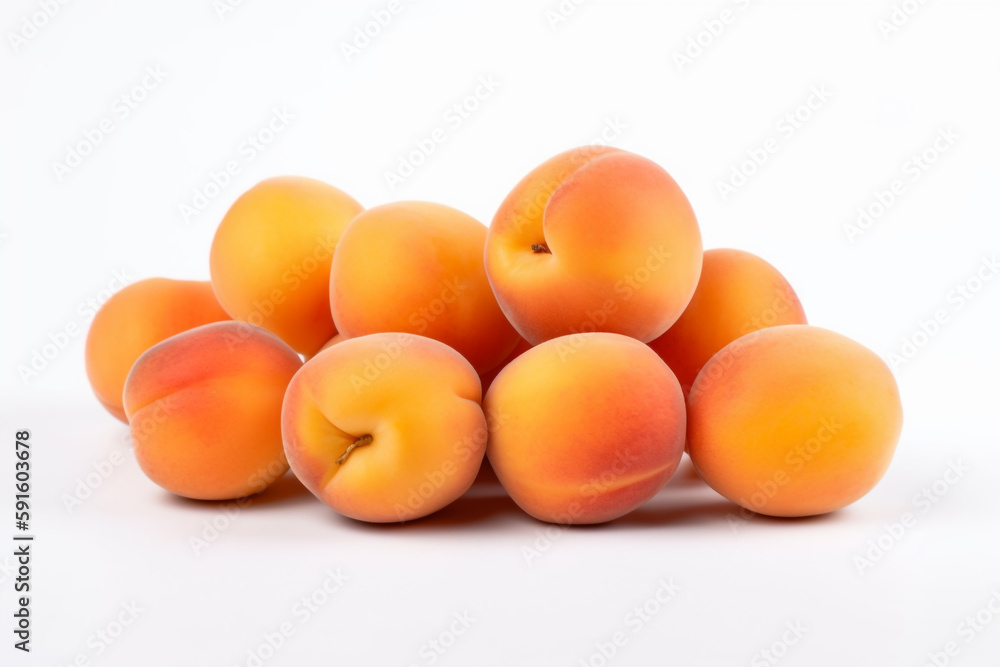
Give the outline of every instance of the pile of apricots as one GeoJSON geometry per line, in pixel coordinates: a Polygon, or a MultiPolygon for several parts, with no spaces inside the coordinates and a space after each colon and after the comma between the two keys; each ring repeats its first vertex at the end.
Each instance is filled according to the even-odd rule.
{"type": "Polygon", "coordinates": [[[176,495],[203,500],[235,499],[261,492],[289,471],[330,508],[353,519],[381,523],[414,520],[439,510],[466,493],[487,461],[508,494],[527,514],[558,525],[609,522],[637,508],[665,487],[686,451],[697,473],[712,489],[749,512],[782,517],[817,515],[843,508],[869,492],[888,469],[903,423],[897,383],[880,356],[838,333],[808,325],[800,300],[780,271],[758,256],[735,249],[703,250],[699,225],[684,192],[664,169],[646,158],[618,149],[591,146],[560,153],[526,175],[503,201],[489,226],[442,204],[407,201],[366,208],[333,186],[303,177],[277,177],[260,182],[237,199],[218,226],[210,252],[210,282],[147,279],[116,292],[94,318],[86,343],[86,370],[97,399],[130,427],[138,464],[152,481],[176,495]]]}

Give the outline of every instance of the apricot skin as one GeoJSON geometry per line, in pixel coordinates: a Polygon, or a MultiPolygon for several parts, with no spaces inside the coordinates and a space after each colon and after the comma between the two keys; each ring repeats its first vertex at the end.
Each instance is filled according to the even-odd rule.
{"type": "Polygon", "coordinates": [[[228,320],[229,316],[218,303],[209,282],[173,280],[164,278],[153,278],[131,283],[113,295],[95,315],[88,332],[85,348],[85,362],[87,375],[92,388],[100,403],[114,416],[128,424],[122,398],[126,378],[132,366],[142,353],[154,345],[176,334],[209,323],[228,320]]]}
{"type": "Polygon", "coordinates": [[[306,360],[307,361],[321,352],[347,339],[348,338],[339,332],[331,338],[314,354],[309,356],[306,360]]]}
{"type": "Polygon", "coordinates": [[[648,345],[673,369],[686,395],[703,365],[721,349],[743,335],[770,326],[807,323],[806,316],[797,295],[782,274],[765,260],[748,252],[732,249],[713,249],[705,252],[701,275],[696,291],[685,311],[672,327],[648,345]]]}
{"type": "Polygon", "coordinates": [[[485,255],[486,269],[501,308],[521,336],[533,344],[571,333],[598,331],[620,333],[647,342],[663,334],[681,314],[695,290],[702,264],[702,246],[699,226],[687,198],[667,172],[649,159],[613,148],[587,147],[561,153],[536,168],[518,183],[498,209],[490,226],[485,255]]]}
{"type": "Polygon", "coordinates": [[[211,247],[210,260],[212,284],[221,305],[234,319],[263,327],[276,334],[298,352],[311,356],[336,333],[329,307],[329,278],[333,252],[347,223],[362,210],[361,205],[341,191],[320,181],[301,177],[277,177],[260,182],[237,199],[220,223],[211,247]]]}
{"type": "Polygon", "coordinates": [[[426,202],[398,202],[369,209],[354,219],[344,232],[334,257],[331,275],[330,304],[337,330],[350,337],[387,332],[406,332],[425,336],[445,343],[466,357],[478,372],[486,372],[500,364],[517,343],[518,335],[503,314],[489,285],[483,263],[483,252],[487,231],[478,221],[453,208],[426,202]]]}
{"type": "Polygon", "coordinates": [[[469,362],[454,350],[436,340],[407,333],[380,333],[343,340],[316,355],[297,373],[288,388],[282,412],[282,429],[287,459],[298,478],[315,496],[342,515],[363,521],[383,523],[416,519],[442,509],[469,489],[479,470],[486,447],[486,423],[480,403],[481,395],[479,379],[469,362]]]}
{"type": "Polygon", "coordinates": [[[487,393],[484,403],[491,433],[486,455],[505,489],[520,507],[539,520],[562,524],[586,524],[607,522],[626,514],[656,494],[674,472],[683,452],[686,419],[682,392],[671,370],[644,344],[632,338],[610,333],[587,333],[553,339],[527,350],[500,372],[487,393]]]}
{"type": "Polygon", "coordinates": [[[827,513],[854,503],[874,487],[889,467],[902,427],[902,410],[896,381],[885,362],[871,350],[839,334],[809,325],[786,325],[759,330],[738,339],[715,355],[698,375],[688,398],[689,454],[698,473],[711,488],[751,512],[781,517],[797,517],[827,513]]]}
{"type": "Polygon", "coordinates": [[[171,492],[192,499],[213,500],[234,499],[260,492],[287,472],[288,465],[283,452],[280,429],[281,404],[288,383],[302,364],[300,357],[280,339],[261,328],[238,322],[222,322],[199,327],[172,337],[148,349],[133,366],[125,384],[124,401],[139,466],[152,481],[171,492]]]}

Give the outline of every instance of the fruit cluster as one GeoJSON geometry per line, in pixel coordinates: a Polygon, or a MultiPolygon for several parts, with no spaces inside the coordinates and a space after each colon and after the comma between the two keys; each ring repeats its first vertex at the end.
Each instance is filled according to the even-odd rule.
{"type": "Polygon", "coordinates": [[[885,474],[901,431],[902,413],[896,380],[879,356],[840,334],[808,325],[800,301],[783,275],[760,257],[736,249],[703,250],[698,222],[683,191],[660,165],[624,150],[588,146],[557,155],[526,175],[503,201],[489,228],[454,208],[425,202],[396,202],[365,210],[348,195],[319,181],[292,176],[264,180],[238,198],[219,225],[210,252],[211,283],[152,279],[128,285],[109,300],[94,319],[86,345],[87,372],[97,398],[113,415],[129,423],[139,465],[151,480],[175,494],[196,499],[230,499],[258,493],[290,469],[313,494],[343,515],[370,522],[407,521],[438,511],[468,491],[486,458],[512,499],[534,518],[564,524],[599,523],[621,517],[654,496],[672,476],[686,449],[699,476],[718,493],[751,512],[777,516],[805,516],[833,511],[860,499],[885,474]]]}

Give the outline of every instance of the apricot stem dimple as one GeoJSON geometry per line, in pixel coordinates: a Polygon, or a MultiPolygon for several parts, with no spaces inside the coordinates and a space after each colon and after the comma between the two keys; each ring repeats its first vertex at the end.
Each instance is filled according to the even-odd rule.
{"type": "Polygon", "coordinates": [[[531,245],[531,250],[536,253],[546,253],[551,254],[551,252],[547,245],[543,243],[537,243],[531,245]]]}
{"type": "Polygon", "coordinates": [[[343,464],[351,453],[355,448],[371,444],[373,440],[372,436],[367,434],[358,438],[352,443],[348,447],[344,453],[336,462],[339,466],[343,464]]]}

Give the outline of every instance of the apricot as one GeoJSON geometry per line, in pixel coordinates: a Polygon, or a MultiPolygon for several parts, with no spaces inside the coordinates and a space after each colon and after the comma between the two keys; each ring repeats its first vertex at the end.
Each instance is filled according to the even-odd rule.
{"type": "Polygon", "coordinates": [[[661,336],[648,344],[673,370],[686,394],[705,363],[721,349],[743,335],[766,327],[788,324],[807,324],[806,317],[798,297],[784,276],[769,263],[752,253],[733,249],[713,249],[705,252],[700,280],[691,301],[676,323],[661,336]]]}
{"type": "Polygon", "coordinates": [[[623,335],[597,332],[572,335],[546,341],[524,352],[499,373],[486,395],[484,406],[489,422],[488,459],[505,489],[519,506],[536,519],[561,524],[589,524],[609,521],[628,513],[657,493],[675,471],[683,453],[686,419],[683,394],[673,373],[647,345],[623,335]]]}
{"type": "Polygon", "coordinates": [[[303,363],[296,352],[274,335],[259,327],[230,321],[205,325],[173,336],[150,348],[135,363],[125,383],[124,402],[139,466],[152,481],[170,492],[192,499],[215,500],[240,498],[263,490],[287,471],[280,433],[281,404],[287,384],[303,363]]]}
{"type": "Polygon", "coordinates": [[[211,247],[210,262],[212,284],[221,305],[234,319],[260,326],[276,334],[301,354],[311,355],[337,333],[329,309],[329,276],[334,250],[347,223],[362,210],[360,204],[343,192],[320,181],[301,177],[277,177],[260,182],[238,198],[225,215],[217,230],[211,247]]]}
{"type": "Polygon", "coordinates": [[[88,332],[85,348],[85,362],[87,375],[92,388],[99,401],[110,413],[123,422],[128,423],[122,399],[126,378],[132,366],[142,353],[154,345],[176,334],[209,323],[228,320],[228,316],[216,299],[209,282],[151,278],[128,285],[110,297],[95,315],[88,332]]]}
{"type": "Polygon", "coordinates": [[[751,512],[782,517],[797,517],[827,513],[853,503],[869,492],[887,471],[902,428],[902,410],[896,381],[884,361],[874,352],[840,334],[809,325],[786,325],[758,330],[740,338],[718,352],[700,372],[689,394],[689,455],[701,478],[716,491],[751,512]]]}
{"type": "Polygon", "coordinates": [[[603,331],[623,334],[647,342],[661,335],[677,320],[693,295],[702,267],[702,241],[695,214],[681,189],[665,170],[650,160],[620,149],[590,146],[558,154],[528,174],[503,201],[490,226],[485,253],[486,270],[502,310],[523,338],[534,344],[563,335],[580,332],[603,331]]]}
{"type": "Polygon", "coordinates": [[[423,202],[400,202],[374,207],[357,216],[344,231],[333,260],[330,289],[330,304],[337,330],[350,337],[386,332],[402,332],[418,334],[443,342],[465,356],[478,372],[486,372],[500,364],[516,344],[518,336],[501,311],[487,279],[483,262],[486,228],[470,216],[447,206],[423,202]]]}
{"type": "Polygon", "coordinates": [[[467,360],[446,344],[421,336],[405,333],[382,333],[346,339],[318,354],[301,368],[288,387],[282,413],[282,430],[287,458],[298,479],[319,499],[344,516],[370,522],[405,521],[423,517],[445,507],[469,489],[477,474],[485,451],[487,435],[479,378],[467,360]]]}

